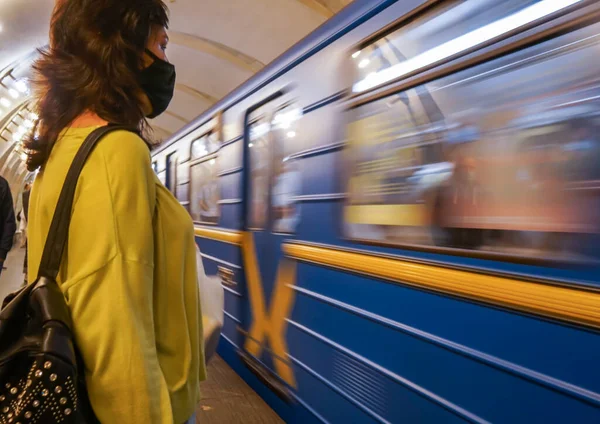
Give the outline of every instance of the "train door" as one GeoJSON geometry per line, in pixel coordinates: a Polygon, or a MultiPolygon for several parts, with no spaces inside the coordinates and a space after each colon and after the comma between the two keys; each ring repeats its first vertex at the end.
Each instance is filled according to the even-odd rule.
{"type": "Polygon", "coordinates": [[[294,270],[283,260],[282,243],[287,235],[279,231],[278,207],[274,205],[274,188],[281,169],[282,150],[275,133],[276,126],[274,118],[285,97],[282,93],[278,93],[249,110],[246,115],[244,132],[244,233],[243,252],[248,292],[249,308],[245,316],[244,328],[248,329],[241,355],[246,365],[280,396],[287,400],[289,387],[295,384],[287,354],[285,335],[285,319],[292,306],[288,283],[294,270]]]}

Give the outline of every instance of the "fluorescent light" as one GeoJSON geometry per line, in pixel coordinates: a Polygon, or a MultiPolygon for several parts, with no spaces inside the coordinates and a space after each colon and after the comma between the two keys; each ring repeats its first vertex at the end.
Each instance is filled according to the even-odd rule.
{"type": "Polygon", "coordinates": [[[27,128],[33,128],[34,125],[33,121],[29,120],[25,120],[23,123],[23,125],[27,128]]]}
{"type": "Polygon", "coordinates": [[[210,161],[210,165],[214,165],[216,162],[216,160],[215,159],[211,159],[210,161]]]}
{"type": "Polygon", "coordinates": [[[359,55],[360,57],[361,51],[357,51],[352,54],[352,58],[356,59],[359,55]]]}
{"type": "Polygon", "coordinates": [[[287,137],[290,138],[294,138],[296,136],[296,132],[294,131],[290,131],[287,133],[287,137]]]}
{"type": "MultiPolygon", "coordinates": [[[[356,83],[353,87],[353,92],[363,92],[381,84],[385,83],[459,53],[474,47],[544,17],[577,3],[583,0],[543,0],[535,4],[509,16],[494,22],[456,38],[422,53],[410,59],[378,72],[373,76],[364,79],[356,83]]],[[[366,59],[359,64],[359,66],[363,63],[366,59]]]]}
{"type": "Polygon", "coordinates": [[[4,98],[0,98],[0,104],[5,107],[7,107],[7,108],[11,106],[11,102],[7,99],[3,97],[4,98]]]}
{"type": "Polygon", "coordinates": [[[254,146],[253,143],[249,143],[248,146],[248,147],[252,148],[254,146]]]}
{"type": "Polygon", "coordinates": [[[29,116],[30,118],[30,119],[34,120],[38,120],[39,118],[38,114],[37,114],[34,112],[30,112],[29,116]]]}
{"type": "Polygon", "coordinates": [[[363,59],[360,63],[359,61],[358,67],[362,69],[363,68],[367,67],[370,63],[370,60],[368,59],[363,59]]]}
{"type": "Polygon", "coordinates": [[[26,81],[21,79],[15,82],[15,87],[18,91],[22,93],[26,93],[29,89],[28,85],[27,85],[26,81]]]}
{"type": "Polygon", "coordinates": [[[18,98],[19,96],[19,92],[13,88],[10,88],[8,91],[10,96],[14,99],[18,98]]]}

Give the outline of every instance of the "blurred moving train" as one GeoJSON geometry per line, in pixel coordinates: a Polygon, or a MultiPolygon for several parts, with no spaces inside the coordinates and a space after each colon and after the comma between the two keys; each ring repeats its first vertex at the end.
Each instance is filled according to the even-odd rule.
{"type": "Polygon", "coordinates": [[[225,291],[224,318],[218,352],[288,423],[415,423],[488,422],[599,423],[600,413],[600,2],[581,0],[357,0],[153,152],[156,173],[193,216],[206,273],[221,280],[225,291]]]}

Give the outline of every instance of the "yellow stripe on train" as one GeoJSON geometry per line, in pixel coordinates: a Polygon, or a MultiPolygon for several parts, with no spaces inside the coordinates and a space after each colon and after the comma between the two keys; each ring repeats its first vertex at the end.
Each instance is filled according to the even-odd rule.
{"type": "Polygon", "coordinates": [[[345,207],[344,213],[345,221],[350,224],[384,225],[385,226],[429,226],[427,208],[423,205],[395,205],[391,205],[350,205],[345,207]]]}
{"type": "Polygon", "coordinates": [[[471,299],[582,325],[600,328],[600,293],[588,290],[520,280],[497,276],[481,274],[473,271],[451,269],[439,266],[412,262],[378,255],[299,243],[284,244],[284,252],[289,258],[379,278],[407,285],[471,299]]]}

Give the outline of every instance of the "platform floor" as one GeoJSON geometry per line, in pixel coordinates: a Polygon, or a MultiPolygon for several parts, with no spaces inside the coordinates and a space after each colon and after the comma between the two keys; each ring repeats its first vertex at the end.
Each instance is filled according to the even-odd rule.
{"type": "Polygon", "coordinates": [[[210,362],[208,368],[208,380],[201,384],[202,399],[197,412],[197,424],[217,424],[230,423],[235,424],[239,423],[250,424],[278,424],[284,422],[226,363],[221,357],[215,355],[210,362]]]}
{"type": "Polygon", "coordinates": [[[3,269],[0,278],[0,305],[2,300],[9,294],[19,289],[24,281],[23,265],[25,254],[25,248],[20,248],[18,241],[9,253],[3,265],[7,269],[3,269]]]}

